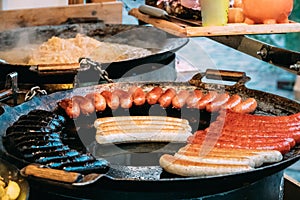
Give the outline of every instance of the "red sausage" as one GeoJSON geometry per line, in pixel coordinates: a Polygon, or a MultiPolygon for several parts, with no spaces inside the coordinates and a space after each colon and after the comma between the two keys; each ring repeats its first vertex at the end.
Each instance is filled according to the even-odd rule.
{"type": "Polygon", "coordinates": [[[172,100],[172,103],[173,107],[177,109],[181,109],[185,104],[186,103],[186,99],[189,97],[190,93],[188,90],[183,90],[179,91],[177,95],[176,94],[172,100]]]}
{"type": "Polygon", "coordinates": [[[159,103],[161,107],[165,108],[171,105],[172,101],[172,100],[175,96],[176,94],[176,90],[172,88],[168,88],[161,96],[158,100],[158,104],[159,103]]]}
{"type": "MultiPolygon", "coordinates": [[[[259,140],[261,139],[266,140],[279,139],[284,139],[291,141],[293,143],[296,142],[294,136],[293,138],[293,134],[271,134],[265,133],[267,134],[261,133],[257,134],[246,132],[248,133],[242,133],[238,131],[234,132],[222,131],[222,133],[214,133],[210,130],[207,131],[199,130],[194,133],[195,138],[196,137],[203,137],[203,136],[208,134],[212,136],[213,137],[218,137],[222,138],[225,137],[233,139],[244,139],[259,140]],[[290,140],[295,140],[293,141],[290,140]]],[[[297,134],[300,136],[300,133],[297,134]]]]}
{"type": "Polygon", "coordinates": [[[220,112],[220,114],[217,118],[217,121],[224,121],[226,118],[226,122],[230,123],[231,124],[242,124],[242,123],[246,124],[250,126],[255,126],[258,124],[262,124],[266,126],[266,127],[273,126],[285,126],[289,127],[298,126],[300,125],[300,120],[296,120],[291,116],[270,116],[256,115],[244,113],[238,113],[228,110],[225,112],[220,112]],[[238,120],[235,119],[240,119],[238,120]]]}
{"type": "Polygon", "coordinates": [[[240,134],[238,133],[234,134],[226,132],[222,132],[222,134],[217,134],[219,133],[213,134],[215,133],[209,133],[205,135],[201,134],[196,135],[195,138],[200,138],[209,137],[209,135],[212,139],[216,139],[219,141],[230,141],[233,143],[241,142],[242,143],[251,143],[255,144],[258,143],[262,143],[266,144],[271,142],[272,143],[287,141],[291,144],[290,145],[291,148],[295,146],[296,144],[296,142],[294,138],[288,135],[274,135],[266,134],[268,135],[252,134],[240,134]]]}
{"type": "Polygon", "coordinates": [[[143,105],[146,101],[146,95],[144,91],[143,92],[142,88],[138,87],[134,87],[130,89],[129,92],[130,93],[132,94],[133,101],[135,105],[139,106],[143,105]]]}
{"type": "Polygon", "coordinates": [[[236,106],[231,109],[233,112],[242,113],[249,113],[254,112],[257,107],[257,101],[253,98],[249,98],[244,101],[240,103],[236,106]]]}
{"type": "Polygon", "coordinates": [[[223,134],[238,135],[240,135],[242,137],[246,137],[250,135],[252,135],[264,137],[268,138],[269,137],[279,137],[284,138],[288,137],[293,138],[298,144],[300,141],[300,133],[299,131],[291,132],[290,131],[282,132],[271,131],[269,132],[257,131],[253,132],[249,131],[230,131],[227,130],[223,131],[223,134]]]}
{"type": "Polygon", "coordinates": [[[64,100],[67,104],[66,108],[65,106],[65,111],[68,116],[72,119],[74,119],[80,116],[80,108],[78,102],[75,102],[70,99],[66,99],[64,100]]]}
{"type": "Polygon", "coordinates": [[[92,101],[91,100],[91,99],[83,97],[84,96],[73,96],[72,99],[73,101],[78,102],[80,109],[82,114],[87,115],[88,115],[94,112],[95,110],[95,108],[92,101]]]}
{"type": "Polygon", "coordinates": [[[146,99],[148,103],[148,104],[152,105],[156,104],[158,100],[163,93],[163,91],[161,87],[157,86],[155,87],[150,91],[146,94],[146,99]]]}
{"type": "Polygon", "coordinates": [[[219,94],[215,99],[206,105],[206,110],[209,112],[215,112],[220,110],[222,106],[223,105],[228,101],[230,97],[228,93],[222,93],[224,94],[219,94]]]}
{"type": "Polygon", "coordinates": [[[273,150],[277,150],[284,154],[290,151],[290,142],[285,140],[278,142],[279,141],[273,142],[266,142],[268,143],[262,142],[252,142],[246,141],[244,142],[240,140],[236,141],[217,140],[212,140],[203,138],[190,136],[188,139],[188,143],[193,144],[202,144],[206,142],[214,144],[214,147],[234,148],[241,149],[254,149],[273,150]]]}
{"type": "Polygon", "coordinates": [[[242,100],[242,99],[239,95],[235,94],[233,95],[229,98],[229,100],[223,105],[225,106],[221,106],[225,109],[230,109],[234,107],[239,104],[242,100]]]}
{"type": "Polygon", "coordinates": [[[214,122],[207,130],[211,132],[219,132],[225,133],[223,132],[234,134],[246,134],[250,135],[250,134],[254,135],[273,136],[286,136],[294,138],[297,142],[297,143],[300,142],[300,131],[298,130],[287,130],[289,129],[284,127],[282,128],[267,128],[269,129],[264,128],[260,128],[252,126],[253,127],[247,127],[247,125],[242,125],[244,126],[239,125],[235,125],[231,126],[231,124],[227,124],[226,122],[225,126],[222,122],[219,126],[218,124],[214,122]]]}
{"type": "Polygon", "coordinates": [[[226,118],[226,122],[231,124],[232,126],[239,125],[245,125],[249,127],[258,127],[258,126],[262,128],[268,129],[269,128],[300,128],[300,121],[296,122],[278,122],[278,123],[271,121],[267,122],[261,121],[257,121],[249,120],[245,119],[244,121],[236,120],[238,118],[228,117],[230,118],[226,118]]]}
{"type": "Polygon", "coordinates": [[[260,115],[244,114],[232,112],[228,111],[226,114],[226,118],[230,119],[237,118],[245,120],[249,122],[251,121],[255,122],[264,123],[298,123],[300,119],[300,112],[298,113],[287,116],[266,116],[260,115]]]}
{"type": "Polygon", "coordinates": [[[113,94],[117,95],[119,97],[120,105],[123,108],[128,109],[132,107],[133,101],[132,95],[129,94],[129,92],[119,89],[117,89],[113,91],[113,94]]]}
{"type": "MultiPolygon", "coordinates": [[[[229,135],[223,135],[221,136],[215,139],[216,139],[220,142],[230,142],[233,144],[246,144],[246,147],[248,143],[249,144],[259,146],[267,145],[270,143],[282,143],[285,141],[289,143],[290,147],[290,148],[294,147],[296,143],[294,139],[293,138],[285,137],[267,137],[269,138],[256,136],[248,137],[244,137],[229,135]]],[[[195,139],[204,139],[202,138],[196,137],[195,139]]],[[[213,139],[215,138],[211,138],[213,139]]]]}
{"type": "Polygon", "coordinates": [[[105,90],[106,91],[102,91],[101,94],[105,99],[107,104],[107,106],[108,106],[113,110],[117,109],[119,106],[119,97],[117,95],[113,94],[112,93],[112,92],[105,90]]]}
{"type": "Polygon", "coordinates": [[[197,89],[195,89],[188,97],[186,100],[187,107],[190,108],[198,108],[198,101],[202,98],[203,94],[201,90],[197,89]]]}
{"type": "Polygon", "coordinates": [[[300,131],[300,126],[284,126],[280,124],[268,124],[270,125],[262,124],[256,124],[256,125],[251,123],[248,125],[245,123],[241,124],[237,123],[234,124],[226,123],[223,127],[224,130],[239,130],[248,131],[267,132],[287,132],[300,131]]]}
{"type": "Polygon", "coordinates": [[[285,141],[281,142],[283,143],[273,143],[263,144],[263,143],[260,145],[248,143],[248,144],[243,143],[233,144],[230,142],[217,142],[215,146],[218,147],[232,148],[243,149],[249,149],[266,150],[277,150],[284,154],[290,151],[290,146],[289,142],[285,141]]]}
{"type": "Polygon", "coordinates": [[[212,102],[218,95],[219,94],[215,91],[210,91],[200,99],[197,104],[198,104],[197,107],[198,105],[198,109],[204,109],[208,103],[212,102]]]}
{"type": "Polygon", "coordinates": [[[284,138],[288,137],[292,138],[297,142],[295,143],[300,143],[300,131],[291,131],[283,129],[278,130],[274,129],[273,130],[265,129],[260,129],[256,127],[249,128],[246,126],[240,127],[242,126],[236,125],[238,126],[232,126],[228,125],[222,126],[220,131],[220,127],[214,122],[206,131],[208,131],[211,133],[215,132],[216,134],[220,135],[220,133],[224,134],[225,135],[235,135],[243,137],[250,137],[254,136],[265,137],[271,138],[269,137],[279,137],[284,138]]]}
{"type": "Polygon", "coordinates": [[[68,106],[69,105],[71,100],[69,99],[62,99],[58,104],[61,108],[65,110],[68,106]]]}
{"type": "Polygon", "coordinates": [[[99,93],[95,92],[96,93],[91,93],[86,95],[85,97],[91,99],[94,105],[96,111],[100,111],[100,112],[105,110],[106,108],[106,101],[104,97],[99,93]]]}
{"type": "Polygon", "coordinates": [[[256,124],[252,123],[247,124],[247,121],[238,123],[239,122],[233,123],[230,122],[232,121],[215,121],[209,126],[209,130],[221,130],[225,131],[244,132],[252,132],[250,133],[259,132],[265,133],[290,132],[300,132],[300,127],[298,126],[285,126],[274,124],[268,124],[268,126],[265,125],[267,124],[259,123],[256,124]]]}

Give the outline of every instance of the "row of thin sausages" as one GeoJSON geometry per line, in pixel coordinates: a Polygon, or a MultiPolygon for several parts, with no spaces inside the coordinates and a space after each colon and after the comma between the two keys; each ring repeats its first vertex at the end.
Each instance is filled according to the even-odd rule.
{"type": "Polygon", "coordinates": [[[266,163],[272,163],[281,161],[284,154],[288,153],[295,145],[300,143],[300,113],[296,113],[288,116],[268,116],[239,113],[222,110],[216,120],[212,122],[209,127],[204,130],[198,130],[193,135],[188,137],[186,146],[180,149],[173,155],[165,154],[160,157],[160,166],[167,172],[183,176],[204,176],[226,174],[249,171],[266,163]]]}
{"type": "Polygon", "coordinates": [[[90,93],[84,96],[74,96],[68,99],[64,99],[59,102],[59,106],[62,107],[70,118],[76,118],[81,114],[88,115],[96,111],[103,111],[108,107],[114,110],[120,107],[127,109],[131,108],[133,105],[140,106],[145,104],[146,102],[150,105],[158,104],[164,108],[171,106],[176,109],[180,109],[184,106],[190,108],[205,109],[209,112],[215,112],[221,109],[229,109],[235,112],[244,113],[249,113],[254,111],[258,105],[254,98],[247,98],[244,102],[238,94],[230,95],[227,93],[219,93],[215,91],[208,91],[207,93],[203,93],[201,89],[189,90],[184,89],[177,91],[171,87],[164,90],[158,86],[152,88],[149,92],[145,92],[141,87],[131,87],[127,91],[120,89],[114,89],[113,91],[105,90],[101,92],[96,92],[90,93]]]}
{"type": "Polygon", "coordinates": [[[239,149],[243,148],[252,149],[272,149],[277,150],[284,154],[288,152],[298,143],[300,143],[300,113],[295,114],[288,116],[262,116],[236,113],[228,111],[226,112],[221,112],[216,121],[212,122],[206,130],[198,130],[188,139],[188,143],[195,144],[202,144],[213,141],[216,147],[229,147],[239,149]]]}

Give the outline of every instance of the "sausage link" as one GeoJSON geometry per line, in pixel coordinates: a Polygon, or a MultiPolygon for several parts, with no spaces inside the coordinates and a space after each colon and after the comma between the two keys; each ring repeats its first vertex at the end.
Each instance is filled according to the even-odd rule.
{"type": "MultiPolygon", "coordinates": [[[[279,151],[283,154],[288,153],[290,150],[290,146],[289,142],[285,141],[281,142],[283,143],[271,143],[258,145],[249,143],[247,144],[242,143],[235,145],[232,146],[239,149],[248,149],[265,150],[275,150],[279,151]]],[[[225,142],[227,143],[217,143],[216,146],[219,147],[231,147],[231,143],[229,142],[225,142]]]]}
{"type": "Polygon", "coordinates": [[[294,126],[286,124],[279,124],[251,123],[247,123],[247,121],[238,122],[226,121],[228,120],[224,121],[216,121],[212,123],[211,124],[209,128],[212,130],[213,129],[219,129],[220,127],[224,130],[238,131],[249,132],[293,132],[300,131],[300,126],[298,125],[294,125],[294,126]]]}
{"type": "Polygon", "coordinates": [[[188,139],[188,143],[191,144],[202,144],[202,146],[204,142],[206,142],[214,144],[214,147],[228,148],[247,149],[251,149],[270,150],[277,150],[284,154],[290,151],[291,147],[289,141],[284,140],[280,142],[276,141],[277,142],[266,142],[268,143],[260,142],[251,142],[235,141],[217,140],[211,141],[213,140],[203,138],[190,136],[188,139]]]}
{"type": "Polygon", "coordinates": [[[132,94],[133,103],[138,106],[139,106],[143,105],[146,101],[146,95],[144,91],[143,92],[142,88],[138,87],[131,87],[133,88],[129,89],[129,93],[132,94]]]}
{"type": "MultiPolygon", "coordinates": [[[[188,143],[193,144],[202,144],[205,142],[212,144],[215,144],[216,147],[229,147],[234,148],[239,146],[244,147],[247,149],[255,149],[257,146],[257,149],[269,149],[278,150],[283,153],[287,153],[295,144],[295,140],[291,137],[286,135],[278,136],[278,138],[272,138],[274,139],[256,136],[255,134],[252,138],[247,136],[243,137],[242,137],[238,134],[234,136],[230,135],[224,135],[223,137],[224,132],[221,136],[217,137],[213,137],[213,136],[209,138],[206,131],[200,130],[201,131],[196,131],[193,136],[190,136],[187,141],[188,143]]],[[[209,135],[213,135],[215,134],[209,133],[209,135]]],[[[221,134],[217,134],[215,135],[219,135],[221,134]]]]}
{"type": "MultiPolygon", "coordinates": [[[[210,125],[211,126],[205,130],[209,132],[210,133],[214,133],[220,135],[220,134],[227,135],[236,135],[242,137],[249,137],[256,136],[269,138],[274,137],[279,137],[284,138],[288,137],[293,138],[298,144],[300,141],[300,131],[296,130],[297,131],[290,131],[283,128],[284,129],[277,129],[279,130],[273,129],[272,130],[255,127],[250,128],[246,125],[242,127],[240,126],[242,125],[230,126],[232,125],[227,123],[224,125],[223,123],[219,124],[215,122],[214,122],[210,125]]],[[[204,134],[200,132],[199,134],[204,134]]]]}
{"type": "Polygon", "coordinates": [[[275,150],[266,150],[242,149],[224,148],[219,148],[215,147],[211,149],[205,150],[199,145],[198,144],[192,145],[194,144],[187,144],[187,145],[183,147],[178,150],[178,153],[183,153],[188,152],[195,155],[208,155],[210,154],[215,155],[213,154],[220,155],[226,157],[238,156],[239,157],[247,157],[254,161],[257,166],[259,166],[263,164],[264,163],[272,163],[280,161],[284,158],[283,157],[281,153],[275,150]]]}
{"type": "Polygon", "coordinates": [[[65,110],[69,105],[71,100],[69,99],[63,99],[58,103],[59,107],[60,107],[65,110]]]}
{"type": "Polygon", "coordinates": [[[188,90],[182,90],[177,93],[179,94],[176,94],[172,100],[172,106],[177,109],[181,109],[186,103],[186,99],[189,97],[190,93],[188,90]]]}
{"type": "Polygon", "coordinates": [[[215,112],[220,110],[222,106],[223,105],[229,100],[230,96],[228,93],[222,93],[224,94],[219,94],[215,99],[206,105],[206,110],[209,112],[215,112]]]}
{"type": "Polygon", "coordinates": [[[100,111],[100,112],[105,110],[106,108],[106,101],[104,97],[100,93],[94,92],[95,93],[90,93],[85,96],[87,98],[91,99],[94,105],[96,111],[100,111]]]}
{"type": "Polygon", "coordinates": [[[223,117],[226,117],[226,119],[232,119],[237,118],[242,119],[239,121],[244,120],[250,122],[254,122],[267,123],[298,123],[300,119],[300,112],[291,115],[285,116],[270,116],[256,115],[244,113],[239,113],[227,111],[223,117]]]}
{"type": "Polygon", "coordinates": [[[205,109],[207,104],[213,101],[218,95],[219,94],[215,91],[210,91],[202,97],[198,102],[197,105],[198,103],[197,107],[198,105],[198,109],[205,109]]]}
{"type": "Polygon", "coordinates": [[[108,107],[109,107],[113,110],[117,109],[119,106],[119,97],[117,95],[113,94],[112,93],[112,92],[105,90],[106,91],[102,91],[101,94],[105,99],[108,107]]]}
{"type": "Polygon", "coordinates": [[[226,109],[230,109],[238,105],[242,100],[241,96],[236,94],[235,94],[231,96],[228,101],[224,104],[223,108],[226,109]]]}
{"type": "Polygon", "coordinates": [[[203,94],[201,90],[197,89],[195,89],[188,97],[186,100],[187,107],[190,108],[198,108],[198,101],[202,98],[203,94]]]}
{"type": "Polygon", "coordinates": [[[230,134],[235,135],[233,134],[241,135],[242,138],[243,134],[245,138],[251,134],[256,136],[260,136],[268,138],[269,137],[288,137],[293,138],[296,142],[297,144],[300,143],[300,132],[298,131],[293,132],[289,131],[283,132],[277,132],[273,131],[267,132],[260,131],[254,132],[248,131],[242,132],[244,131],[230,131],[224,130],[226,131],[222,131],[226,134],[230,134]]]}
{"type": "Polygon", "coordinates": [[[257,101],[253,98],[249,98],[244,101],[235,106],[236,107],[234,107],[230,109],[234,112],[241,113],[249,113],[254,112],[257,107],[257,101]]]}
{"type": "Polygon", "coordinates": [[[66,106],[64,110],[65,110],[66,114],[72,119],[74,119],[80,116],[80,108],[78,102],[71,101],[73,100],[71,99],[67,99],[63,100],[66,106]]]}
{"type": "Polygon", "coordinates": [[[250,121],[252,120],[246,121],[248,120],[242,121],[238,120],[240,121],[235,120],[237,119],[236,117],[234,121],[234,119],[226,119],[227,124],[233,126],[246,126],[250,128],[253,127],[259,127],[265,129],[270,129],[274,128],[279,129],[287,129],[291,128],[291,129],[295,128],[295,130],[300,130],[297,128],[300,128],[300,120],[299,122],[295,122],[287,123],[289,122],[275,123],[271,122],[273,121],[268,122],[264,122],[250,121]]]}
{"type": "Polygon", "coordinates": [[[159,103],[161,107],[166,108],[171,105],[172,101],[172,100],[176,94],[176,90],[172,88],[168,88],[161,96],[158,100],[158,104],[159,103]]]}
{"type": "MultiPolygon", "coordinates": [[[[293,132],[300,131],[300,126],[290,126],[292,127],[285,126],[277,126],[275,123],[274,125],[276,126],[266,126],[263,124],[257,124],[256,126],[252,124],[248,126],[246,125],[248,124],[235,124],[239,127],[238,130],[241,130],[245,132],[293,132]]],[[[238,129],[234,129],[234,126],[230,124],[228,124],[223,127],[225,131],[226,130],[236,130],[238,129]]]]}
{"type": "Polygon", "coordinates": [[[131,108],[133,103],[133,99],[131,94],[128,94],[130,93],[121,89],[117,89],[113,91],[113,94],[117,95],[119,97],[120,105],[122,108],[127,109],[131,108]]]}
{"type": "MultiPolygon", "coordinates": [[[[274,128],[279,129],[285,128],[283,129],[291,128],[295,128],[300,127],[300,120],[298,121],[278,121],[278,118],[275,116],[268,116],[269,118],[268,120],[264,120],[256,119],[256,117],[247,117],[246,114],[240,114],[238,115],[231,114],[227,115],[224,115],[227,117],[221,116],[217,117],[217,121],[224,121],[226,118],[226,125],[237,126],[257,127],[260,127],[264,129],[270,129],[274,128]],[[240,120],[235,120],[238,119],[240,120]]],[[[252,116],[256,116],[259,118],[262,116],[254,115],[252,116]]]]}
{"type": "Polygon", "coordinates": [[[235,134],[224,132],[221,133],[223,134],[215,134],[209,133],[209,135],[198,134],[198,135],[194,137],[197,139],[201,138],[202,139],[206,138],[221,141],[230,141],[233,143],[246,143],[259,144],[276,143],[276,142],[280,143],[284,141],[285,141],[289,142],[290,146],[290,148],[294,147],[296,144],[296,142],[294,138],[286,135],[266,135],[246,134],[241,134],[237,133],[235,134]],[[207,137],[212,136],[209,138],[207,137]]]}
{"type": "Polygon", "coordinates": [[[241,172],[245,172],[253,169],[253,168],[246,164],[230,164],[214,163],[210,163],[198,161],[189,160],[167,154],[163,154],[159,159],[159,163],[162,168],[169,173],[174,174],[185,177],[190,177],[194,176],[202,177],[220,175],[236,173],[241,172]]]}
{"type": "Polygon", "coordinates": [[[88,115],[94,112],[95,110],[95,108],[92,101],[91,100],[91,99],[83,97],[84,96],[73,96],[71,101],[78,102],[80,109],[82,114],[87,115],[88,115]]]}
{"type": "Polygon", "coordinates": [[[158,100],[163,93],[163,91],[161,87],[157,86],[155,87],[150,91],[146,94],[146,99],[148,103],[148,104],[152,105],[156,104],[158,100]]]}

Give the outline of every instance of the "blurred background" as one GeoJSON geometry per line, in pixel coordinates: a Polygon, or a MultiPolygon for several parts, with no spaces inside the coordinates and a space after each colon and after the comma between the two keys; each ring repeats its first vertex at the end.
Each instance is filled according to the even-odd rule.
{"type": "MultiPolygon", "coordinates": [[[[259,39],[266,42],[270,44],[273,44],[277,46],[286,48],[291,50],[300,51],[300,33],[286,33],[288,34],[284,34],[264,35],[253,35],[252,37],[259,39]]],[[[294,8],[289,18],[294,21],[299,22],[300,20],[300,0],[294,0],[294,8]]]]}

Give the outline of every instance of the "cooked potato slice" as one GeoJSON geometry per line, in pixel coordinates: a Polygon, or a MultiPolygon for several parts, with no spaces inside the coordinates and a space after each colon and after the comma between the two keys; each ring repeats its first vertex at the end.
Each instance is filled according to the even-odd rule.
{"type": "Polygon", "coordinates": [[[6,193],[9,197],[9,199],[13,199],[11,200],[17,199],[20,193],[20,188],[18,184],[19,183],[17,183],[14,181],[9,180],[7,187],[4,189],[6,189],[6,193]]]}

